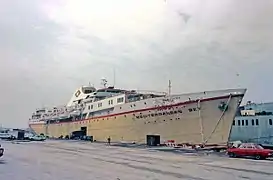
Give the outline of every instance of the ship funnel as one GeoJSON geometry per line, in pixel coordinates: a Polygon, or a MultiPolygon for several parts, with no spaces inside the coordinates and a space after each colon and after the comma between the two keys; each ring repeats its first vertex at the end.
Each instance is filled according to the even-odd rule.
{"type": "Polygon", "coordinates": [[[102,77],[101,79],[101,83],[106,89],[107,83],[108,82],[106,78],[102,77]]]}

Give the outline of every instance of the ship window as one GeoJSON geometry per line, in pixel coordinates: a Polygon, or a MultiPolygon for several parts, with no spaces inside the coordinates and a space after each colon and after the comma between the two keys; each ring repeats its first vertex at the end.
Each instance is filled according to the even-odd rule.
{"type": "Polygon", "coordinates": [[[84,90],[84,93],[87,94],[94,92],[91,90],[84,90]]]}
{"type": "Polygon", "coordinates": [[[91,109],[93,109],[93,105],[91,105],[91,109]]]}
{"type": "Polygon", "coordinates": [[[272,119],[269,119],[269,125],[272,125],[272,119]]]}
{"type": "Polygon", "coordinates": [[[248,120],[245,120],[245,123],[247,127],[248,125],[248,120]]]}
{"type": "Polygon", "coordinates": [[[254,123],[254,119],[252,119],[252,126],[256,125],[254,123]]]}
{"type": "Polygon", "coordinates": [[[235,124],[235,120],[233,120],[233,127],[235,124]]]}
{"type": "Polygon", "coordinates": [[[240,120],[238,120],[238,126],[242,125],[241,124],[240,120]]]}
{"type": "Polygon", "coordinates": [[[244,120],[242,120],[242,126],[244,126],[244,120]]]}
{"type": "Polygon", "coordinates": [[[190,107],[189,112],[192,112],[192,109],[190,107]]]}
{"type": "Polygon", "coordinates": [[[108,102],[109,106],[111,103],[110,99],[108,102]]]}
{"type": "Polygon", "coordinates": [[[122,96],[121,98],[117,98],[117,103],[121,103],[125,100],[124,99],[122,96]]]}
{"type": "Polygon", "coordinates": [[[102,103],[98,103],[98,107],[102,107],[102,103]]]}
{"type": "Polygon", "coordinates": [[[88,107],[89,111],[90,109],[90,104],[88,107]]]}
{"type": "Polygon", "coordinates": [[[259,125],[259,122],[257,118],[256,121],[256,125],[259,125]]]}

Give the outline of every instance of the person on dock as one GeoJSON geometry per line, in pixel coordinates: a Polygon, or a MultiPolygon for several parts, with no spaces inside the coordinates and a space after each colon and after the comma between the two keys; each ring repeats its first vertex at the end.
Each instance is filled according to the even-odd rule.
{"type": "Polygon", "coordinates": [[[111,140],[110,135],[107,139],[108,143],[109,146],[111,144],[111,140]]]}

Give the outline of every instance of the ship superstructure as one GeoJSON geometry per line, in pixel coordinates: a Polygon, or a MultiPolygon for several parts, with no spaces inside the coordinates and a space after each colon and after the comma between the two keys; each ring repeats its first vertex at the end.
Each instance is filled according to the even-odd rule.
{"type": "Polygon", "coordinates": [[[29,121],[30,127],[38,134],[42,133],[51,137],[57,137],[70,135],[73,131],[84,130],[86,135],[93,136],[93,140],[104,141],[110,136],[113,141],[121,141],[141,143],[147,142],[147,138],[151,137],[156,141],[161,142],[169,140],[174,140],[178,143],[203,143],[219,144],[226,143],[228,140],[230,129],[237,109],[246,91],[245,89],[232,89],[224,90],[172,95],[162,92],[156,92],[129,90],[119,89],[112,87],[107,87],[105,83],[104,88],[98,89],[88,86],[77,89],[66,106],[50,108],[37,109],[29,121]]]}

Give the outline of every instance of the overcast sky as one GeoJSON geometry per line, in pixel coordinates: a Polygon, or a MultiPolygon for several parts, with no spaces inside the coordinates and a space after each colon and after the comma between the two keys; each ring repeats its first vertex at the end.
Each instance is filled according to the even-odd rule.
{"type": "Polygon", "coordinates": [[[1,85],[0,122],[3,126],[14,127],[26,127],[28,119],[37,107],[59,105],[67,103],[75,89],[82,85],[93,84],[100,88],[100,80],[103,76],[108,79],[109,83],[113,84],[113,68],[116,72],[116,86],[121,88],[144,89],[167,91],[168,79],[172,79],[173,93],[179,93],[227,88],[246,87],[248,91],[245,100],[252,100],[258,102],[273,101],[273,79],[273,0],[267,0],[165,0],[85,0],[49,0],[45,1],[29,0],[0,0],[0,81],[1,85]]]}

